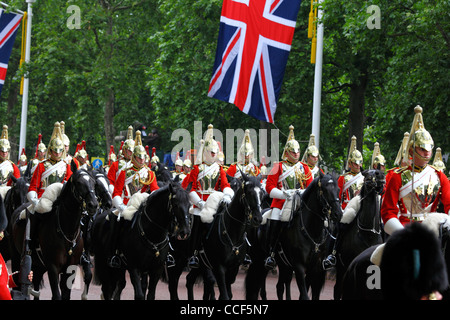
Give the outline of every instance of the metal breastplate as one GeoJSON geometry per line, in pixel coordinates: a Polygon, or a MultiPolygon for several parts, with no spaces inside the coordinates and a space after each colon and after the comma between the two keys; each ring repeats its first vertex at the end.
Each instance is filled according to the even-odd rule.
{"type": "Polygon", "coordinates": [[[8,178],[11,172],[12,174],[14,170],[12,165],[9,160],[4,160],[4,165],[2,161],[3,166],[0,167],[0,186],[6,186],[7,183],[9,179],[8,178]]]}
{"type": "MultiPolygon", "coordinates": [[[[359,193],[364,183],[364,179],[358,179],[358,181],[352,184],[347,190],[349,193],[349,199],[346,200],[349,200],[351,199],[359,193]]],[[[346,183],[355,177],[354,175],[350,174],[346,174],[344,177],[344,184],[346,183]]]]}
{"type": "Polygon", "coordinates": [[[144,186],[144,182],[146,182],[149,178],[149,170],[135,171],[132,169],[128,169],[125,173],[125,180],[128,180],[131,176],[131,182],[125,186],[127,188],[128,196],[130,197],[141,190],[144,186]]]}
{"type": "Polygon", "coordinates": [[[201,164],[199,167],[199,173],[200,173],[204,171],[208,174],[205,174],[199,181],[199,182],[203,191],[201,192],[206,193],[211,193],[215,191],[214,189],[220,177],[220,166],[217,167],[217,169],[209,171],[208,170],[210,166],[209,166],[205,164],[201,164]]]}
{"type": "MultiPolygon", "coordinates": [[[[418,186],[404,197],[402,199],[404,204],[407,211],[415,214],[420,213],[427,212],[431,212],[431,205],[437,198],[440,187],[440,181],[437,174],[434,170],[425,180],[424,183],[418,186]]],[[[406,170],[401,173],[402,186],[413,180],[412,179],[412,174],[411,170],[406,170]]]]}
{"type": "MultiPolygon", "coordinates": [[[[42,188],[46,188],[47,187],[51,184],[59,182],[60,183],[64,181],[64,179],[66,172],[67,167],[65,166],[61,166],[60,168],[56,170],[47,177],[46,178],[41,180],[42,182],[42,188]]],[[[49,161],[45,161],[44,164],[45,170],[49,169],[53,166],[51,162],[49,161]]]]}
{"type": "MultiPolygon", "coordinates": [[[[304,169],[303,165],[301,165],[296,168],[282,181],[282,185],[284,189],[288,190],[289,189],[296,189],[301,188],[301,182],[304,175],[304,169]]],[[[283,173],[286,172],[291,169],[292,165],[287,163],[282,163],[282,167],[283,173]]]]}

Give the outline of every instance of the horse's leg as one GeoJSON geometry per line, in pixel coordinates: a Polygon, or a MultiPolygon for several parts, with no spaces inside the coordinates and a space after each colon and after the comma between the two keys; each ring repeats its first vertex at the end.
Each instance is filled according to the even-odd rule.
{"type": "Polygon", "coordinates": [[[131,268],[133,269],[129,269],[130,279],[132,284],[134,288],[135,298],[135,300],[144,300],[144,294],[142,290],[141,281],[141,277],[139,273],[136,268],[131,268]]]}
{"type": "Polygon", "coordinates": [[[84,288],[81,297],[82,300],[87,300],[88,298],[89,287],[92,280],[92,271],[90,267],[90,263],[83,260],[82,262],[82,266],[84,274],[84,288]]]}
{"type": "Polygon", "coordinates": [[[226,274],[226,270],[224,266],[220,265],[215,269],[213,271],[219,290],[219,300],[229,300],[230,298],[228,294],[226,279],[225,274],[226,274]]]}
{"type": "Polygon", "coordinates": [[[283,300],[284,296],[284,291],[285,287],[284,282],[285,284],[285,279],[287,275],[287,267],[283,265],[279,265],[279,269],[278,280],[276,286],[276,291],[278,300],[283,300]]]}
{"type": "Polygon", "coordinates": [[[295,265],[294,268],[295,276],[297,284],[300,294],[299,299],[302,300],[309,300],[308,291],[307,293],[305,278],[305,272],[304,267],[300,265],[295,265]]]}
{"type": "Polygon", "coordinates": [[[69,284],[67,283],[70,275],[68,273],[64,272],[62,272],[60,276],[59,287],[60,285],[61,295],[61,299],[64,300],[70,300],[71,290],[71,285],[73,284],[69,284]]]}
{"type": "Polygon", "coordinates": [[[170,299],[173,300],[179,300],[178,291],[179,280],[183,270],[183,265],[177,263],[176,265],[170,268],[168,268],[168,287],[170,295],[170,299]]]}
{"type": "Polygon", "coordinates": [[[61,294],[59,288],[59,270],[57,270],[56,266],[52,265],[48,268],[48,277],[51,288],[52,294],[52,300],[61,300],[61,294]]]}
{"type": "Polygon", "coordinates": [[[216,300],[214,287],[216,282],[214,275],[210,269],[202,267],[203,269],[204,292],[204,296],[203,299],[206,300],[216,300]]]}
{"type": "Polygon", "coordinates": [[[193,286],[194,286],[196,278],[197,278],[198,270],[199,269],[191,269],[189,273],[186,276],[186,286],[188,298],[188,300],[194,300],[193,286]]]}
{"type": "Polygon", "coordinates": [[[156,270],[156,272],[152,272],[151,274],[148,274],[149,279],[148,286],[147,300],[155,300],[156,296],[155,297],[156,289],[157,285],[161,276],[161,274],[163,270],[156,270]]]}
{"type": "MultiPolygon", "coordinates": [[[[43,279],[43,276],[45,272],[42,268],[36,268],[34,269],[33,270],[33,277],[32,281],[33,287],[36,292],[39,292],[40,290],[40,286],[43,279]]],[[[35,300],[39,300],[39,296],[35,296],[34,299],[35,300]]]]}

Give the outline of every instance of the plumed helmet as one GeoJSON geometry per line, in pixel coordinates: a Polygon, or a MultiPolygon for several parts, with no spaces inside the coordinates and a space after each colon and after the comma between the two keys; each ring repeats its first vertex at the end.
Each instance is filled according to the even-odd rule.
{"type": "Polygon", "coordinates": [[[254,150],[250,136],[250,130],[246,128],[245,133],[241,145],[238,152],[237,158],[237,162],[240,163],[244,163],[246,158],[244,157],[249,156],[251,160],[252,156],[253,158],[254,150]]]}
{"type": "Polygon", "coordinates": [[[65,133],[65,122],[63,121],[61,121],[60,124],[62,139],[63,142],[65,146],[70,146],[70,140],[66,134],[65,133]]]}
{"type": "Polygon", "coordinates": [[[152,156],[150,161],[152,162],[150,163],[158,163],[160,162],[159,158],[156,154],[156,149],[154,146],[152,149],[152,156]]]}
{"type": "Polygon", "coordinates": [[[213,125],[209,123],[205,138],[204,152],[212,152],[216,154],[218,154],[220,150],[219,145],[215,139],[214,141],[213,129],[213,125]]]}
{"type": "Polygon", "coordinates": [[[25,152],[25,148],[22,148],[22,150],[21,154],[19,158],[19,161],[21,161],[25,163],[23,164],[27,164],[27,157],[25,152]]]}
{"type": "Polygon", "coordinates": [[[127,150],[134,152],[135,144],[135,140],[133,140],[133,126],[130,125],[128,128],[127,135],[127,137],[122,147],[122,149],[127,150]]]}
{"type": "Polygon", "coordinates": [[[37,149],[37,150],[41,152],[45,152],[47,149],[47,148],[44,143],[43,144],[42,142],[38,144],[37,149]]]}
{"type": "Polygon", "coordinates": [[[437,168],[440,171],[444,172],[446,168],[445,164],[444,164],[442,155],[442,151],[440,147],[439,146],[436,150],[435,157],[433,162],[433,166],[437,168]]]}
{"type": "Polygon", "coordinates": [[[61,159],[65,158],[65,147],[62,136],[61,131],[60,124],[59,122],[55,122],[53,132],[48,145],[47,154],[47,158],[51,157],[50,156],[50,151],[53,151],[57,153],[62,153],[61,159]]]}
{"type": "Polygon", "coordinates": [[[383,155],[381,154],[380,147],[378,142],[377,141],[374,145],[374,149],[372,157],[372,161],[371,165],[373,167],[371,168],[376,167],[379,165],[385,166],[385,159],[383,155]]]}
{"type": "Polygon", "coordinates": [[[349,169],[349,162],[356,163],[354,164],[362,165],[363,161],[363,158],[361,153],[356,147],[356,142],[357,138],[354,136],[352,136],[350,145],[348,158],[347,165],[347,169],[349,169]]]}
{"type": "Polygon", "coordinates": [[[394,166],[407,165],[402,161],[404,158],[409,139],[409,133],[407,132],[405,132],[403,137],[402,142],[397,154],[396,158],[394,162],[394,166]]]}
{"type": "Polygon", "coordinates": [[[186,159],[183,161],[183,165],[189,168],[190,168],[192,167],[192,163],[190,159],[186,159]]]}
{"type": "Polygon", "coordinates": [[[3,125],[3,128],[2,133],[0,139],[0,151],[7,152],[9,152],[11,148],[10,143],[8,139],[8,127],[7,125],[3,125]]]}
{"type": "Polygon", "coordinates": [[[315,157],[319,157],[319,151],[315,144],[315,136],[314,134],[310,134],[310,137],[308,145],[302,158],[303,163],[304,162],[307,162],[307,158],[311,155],[315,157]]]}
{"type": "Polygon", "coordinates": [[[404,157],[404,161],[406,157],[409,157],[409,151],[412,147],[413,150],[417,146],[426,150],[431,151],[434,147],[434,142],[432,138],[430,133],[426,130],[424,125],[422,113],[423,109],[419,105],[414,108],[415,115],[413,121],[412,127],[410,133],[409,139],[404,157]]]}
{"type": "Polygon", "coordinates": [[[287,156],[286,153],[289,152],[293,152],[297,153],[300,152],[300,146],[297,140],[295,140],[294,132],[294,128],[291,124],[289,127],[289,133],[287,141],[283,151],[282,158],[282,160],[287,160],[287,156]]]}
{"type": "Polygon", "coordinates": [[[178,151],[177,153],[177,157],[175,162],[175,166],[181,166],[182,168],[183,164],[183,160],[180,158],[179,153],[178,151]]]}
{"type": "Polygon", "coordinates": [[[260,171],[262,175],[268,175],[268,170],[266,166],[264,164],[262,167],[261,165],[260,171]]]}
{"type": "Polygon", "coordinates": [[[136,131],[135,144],[133,151],[133,157],[138,158],[145,159],[147,155],[147,152],[142,144],[141,135],[141,131],[137,130],[139,131],[136,131]]]}

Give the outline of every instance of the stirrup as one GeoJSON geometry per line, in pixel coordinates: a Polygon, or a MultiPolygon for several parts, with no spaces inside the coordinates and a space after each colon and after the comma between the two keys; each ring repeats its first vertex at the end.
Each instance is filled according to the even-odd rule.
{"type": "Polygon", "coordinates": [[[88,254],[85,252],[83,252],[80,258],[80,264],[85,264],[89,266],[91,269],[93,266],[93,265],[88,254]]]}
{"type": "Polygon", "coordinates": [[[274,256],[274,253],[271,253],[271,255],[265,259],[264,266],[268,271],[274,270],[277,266],[274,256]]]}
{"type": "Polygon", "coordinates": [[[331,269],[336,266],[336,259],[335,255],[331,254],[328,256],[322,262],[322,269],[326,271],[331,269]]]}
{"type": "Polygon", "coordinates": [[[166,261],[166,266],[167,268],[174,267],[175,265],[175,261],[174,257],[170,254],[167,254],[166,261]]]}
{"type": "Polygon", "coordinates": [[[112,268],[120,268],[121,266],[121,261],[119,256],[115,255],[108,259],[108,266],[112,268]]]}
{"type": "Polygon", "coordinates": [[[195,255],[194,255],[189,259],[188,264],[188,266],[191,268],[196,269],[194,268],[199,268],[199,260],[197,256],[195,255]]]}
{"type": "Polygon", "coordinates": [[[242,265],[245,266],[249,266],[252,262],[252,261],[249,255],[247,254],[246,254],[243,261],[242,265]]]}

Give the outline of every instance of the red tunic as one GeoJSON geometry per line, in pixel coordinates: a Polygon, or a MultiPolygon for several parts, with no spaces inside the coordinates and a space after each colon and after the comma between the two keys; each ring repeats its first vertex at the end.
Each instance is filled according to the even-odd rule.
{"type": "Polygon", "coordinates": [[[9,288],[15,287],[15,285],[12,279],[12,275],[9,275],[6,265],[6,264],[0,252],[0,300],[12,300],[9,288]]]}
{"type": "MultiPolygon", "coordinates": [[[[282,167],[283,161],[275,164],[267,178],[266,186],[266,190],[269,195],[273,188],[277,188],[281,190],[283,189],[282,182],[278,181],[283,172],[283,165],[282,167]]],[[[306,163],[300,162],[304,169],[304,180],[300,181],[300,189],[306,189],[313,180],[312,172],[306,163]]],[[[284,199],[273,198],[271,208],[275,208],[282,209],[285,201],[284,199]]]]}
{"type": "MultiPolygon", "coordinates": [[[[28,191],[33,191],[37,192],[38,196],[38,198],[40,198],[45,190],[42,186],[42,176],[43,174],[46,170],[44,163],[45,161],[49,161],[51,160],[46,160],[41,162],[40,162],[37,166],[33,174],[28,191]]],[[[72,174],[71,167],[70,165],[66,163],[66,172],[63,181],[67,181],[70,177],[72,174]]]]}
{"type": "MultiPolygon", "coordinates": [[[[231,165],[230,166],[225,173],[232,177],[235,177],[237,170],[238,172],[237,165],[236,163],[231,165]]],[[[254,166],[254,170],[253,175],[256,176],[259,174],[260,174],[260,169],[256,166],[254,166]]],[[[245,167],[245,165],[240,165],[243,167],[245,167]]],[[[247,174],[250,174],[246,172],[244,172],[247,174]]]]}
{"type": "MultiPolygon", "coordinates": [[[[196,191],[200,198],[205,202],[209,196],[209,193],[202,193],[202,187],[200,181],[198,181],[198,177],[200,170],[198,165],[194,165],[193,168],[186,178],[182,181],[182,186],[185,190],[192,181],[192,186],[191,191],[196,191]]],[[[222,166],[220,166],[219,178],[215,185],[214,190],[219,191],[223,191],[226,187],[230,188],[227,177],[226,178],[226,173],[222,166]]]]}
{"type": "MultiPolygon", "coordinates": [[[[409,218],[403,215],[399,215],[399,213],[406,214],[408,208],[405,207],[403,200],[399,198],[400,189],[402,186],[401,172],[393,171],[390,175],[390,177],[386,187],[386,191],[384,197],[381,208],[381,216],[384,224],[391,218],[398,218],[403,225],[411,221],[409,218]]],[[[445,213],[448,214],[450,209],[450,183],[447,177],[441,172],[435,169],[440,181],[440,188],[437,196],[431,207],[431,212],[435,212],[440,200],[443,204],[445,213]]]]}
{"type": "MultiPolygon", "coordinates": [[[[9,160],[3,160],[5,161],[9,161],[11,163],[13,170],[13,176],[16,178],[20,178],[21,175],[20,170],[17,166],[16,164],[9,160]]],[[[12,182],[12,179],[9,179],[6,185],[7,186],[11,186],[12,182]]]]}
{"type": "MultiPolygon", "coordinates": [[[[142,168],[137,168],[133,166],[129,168],[121,171],[115,183],[112,198],[118,196],[122,197],[123,193],[123,203],[126,205],[128,202],[131,195],[129,195],[126,187],[125,186],[125,182],[128,170],[131,170],[135,172],[139,172],[142,168]]],[[[151,192],[159,189],[156,177],[154,173],[151,169],[147,168],[148,170],[148,178],[150,182],[148,185],[143,185],[139,192],[143,193],[149,191],[151,192]]]]}
{"type": "Polygon", "coordinates": [[[116,162],[113,162],[108,171],[108,175],[107,176],[110,183],[110,184],[114,185],[115,184],[117,171],[118,171],[119,161],[114,161],[116,162]]]}
{"type": "Polygon", "coordinates": [[[351,197],[349,192],[349,188],[348,187],[345,191],[345,193],[343,193],[344,186],[346,182],[345,181],[345,176],[350,175],[355,176],[359,173],[355,173],[350,171],[344,174],[339,177],[337,183],[338,181],[339,194],[339,198],[342,204],[341,203],[342,210],[346,208],[347,205],[349,200],[351,200],[351,197]]]}

